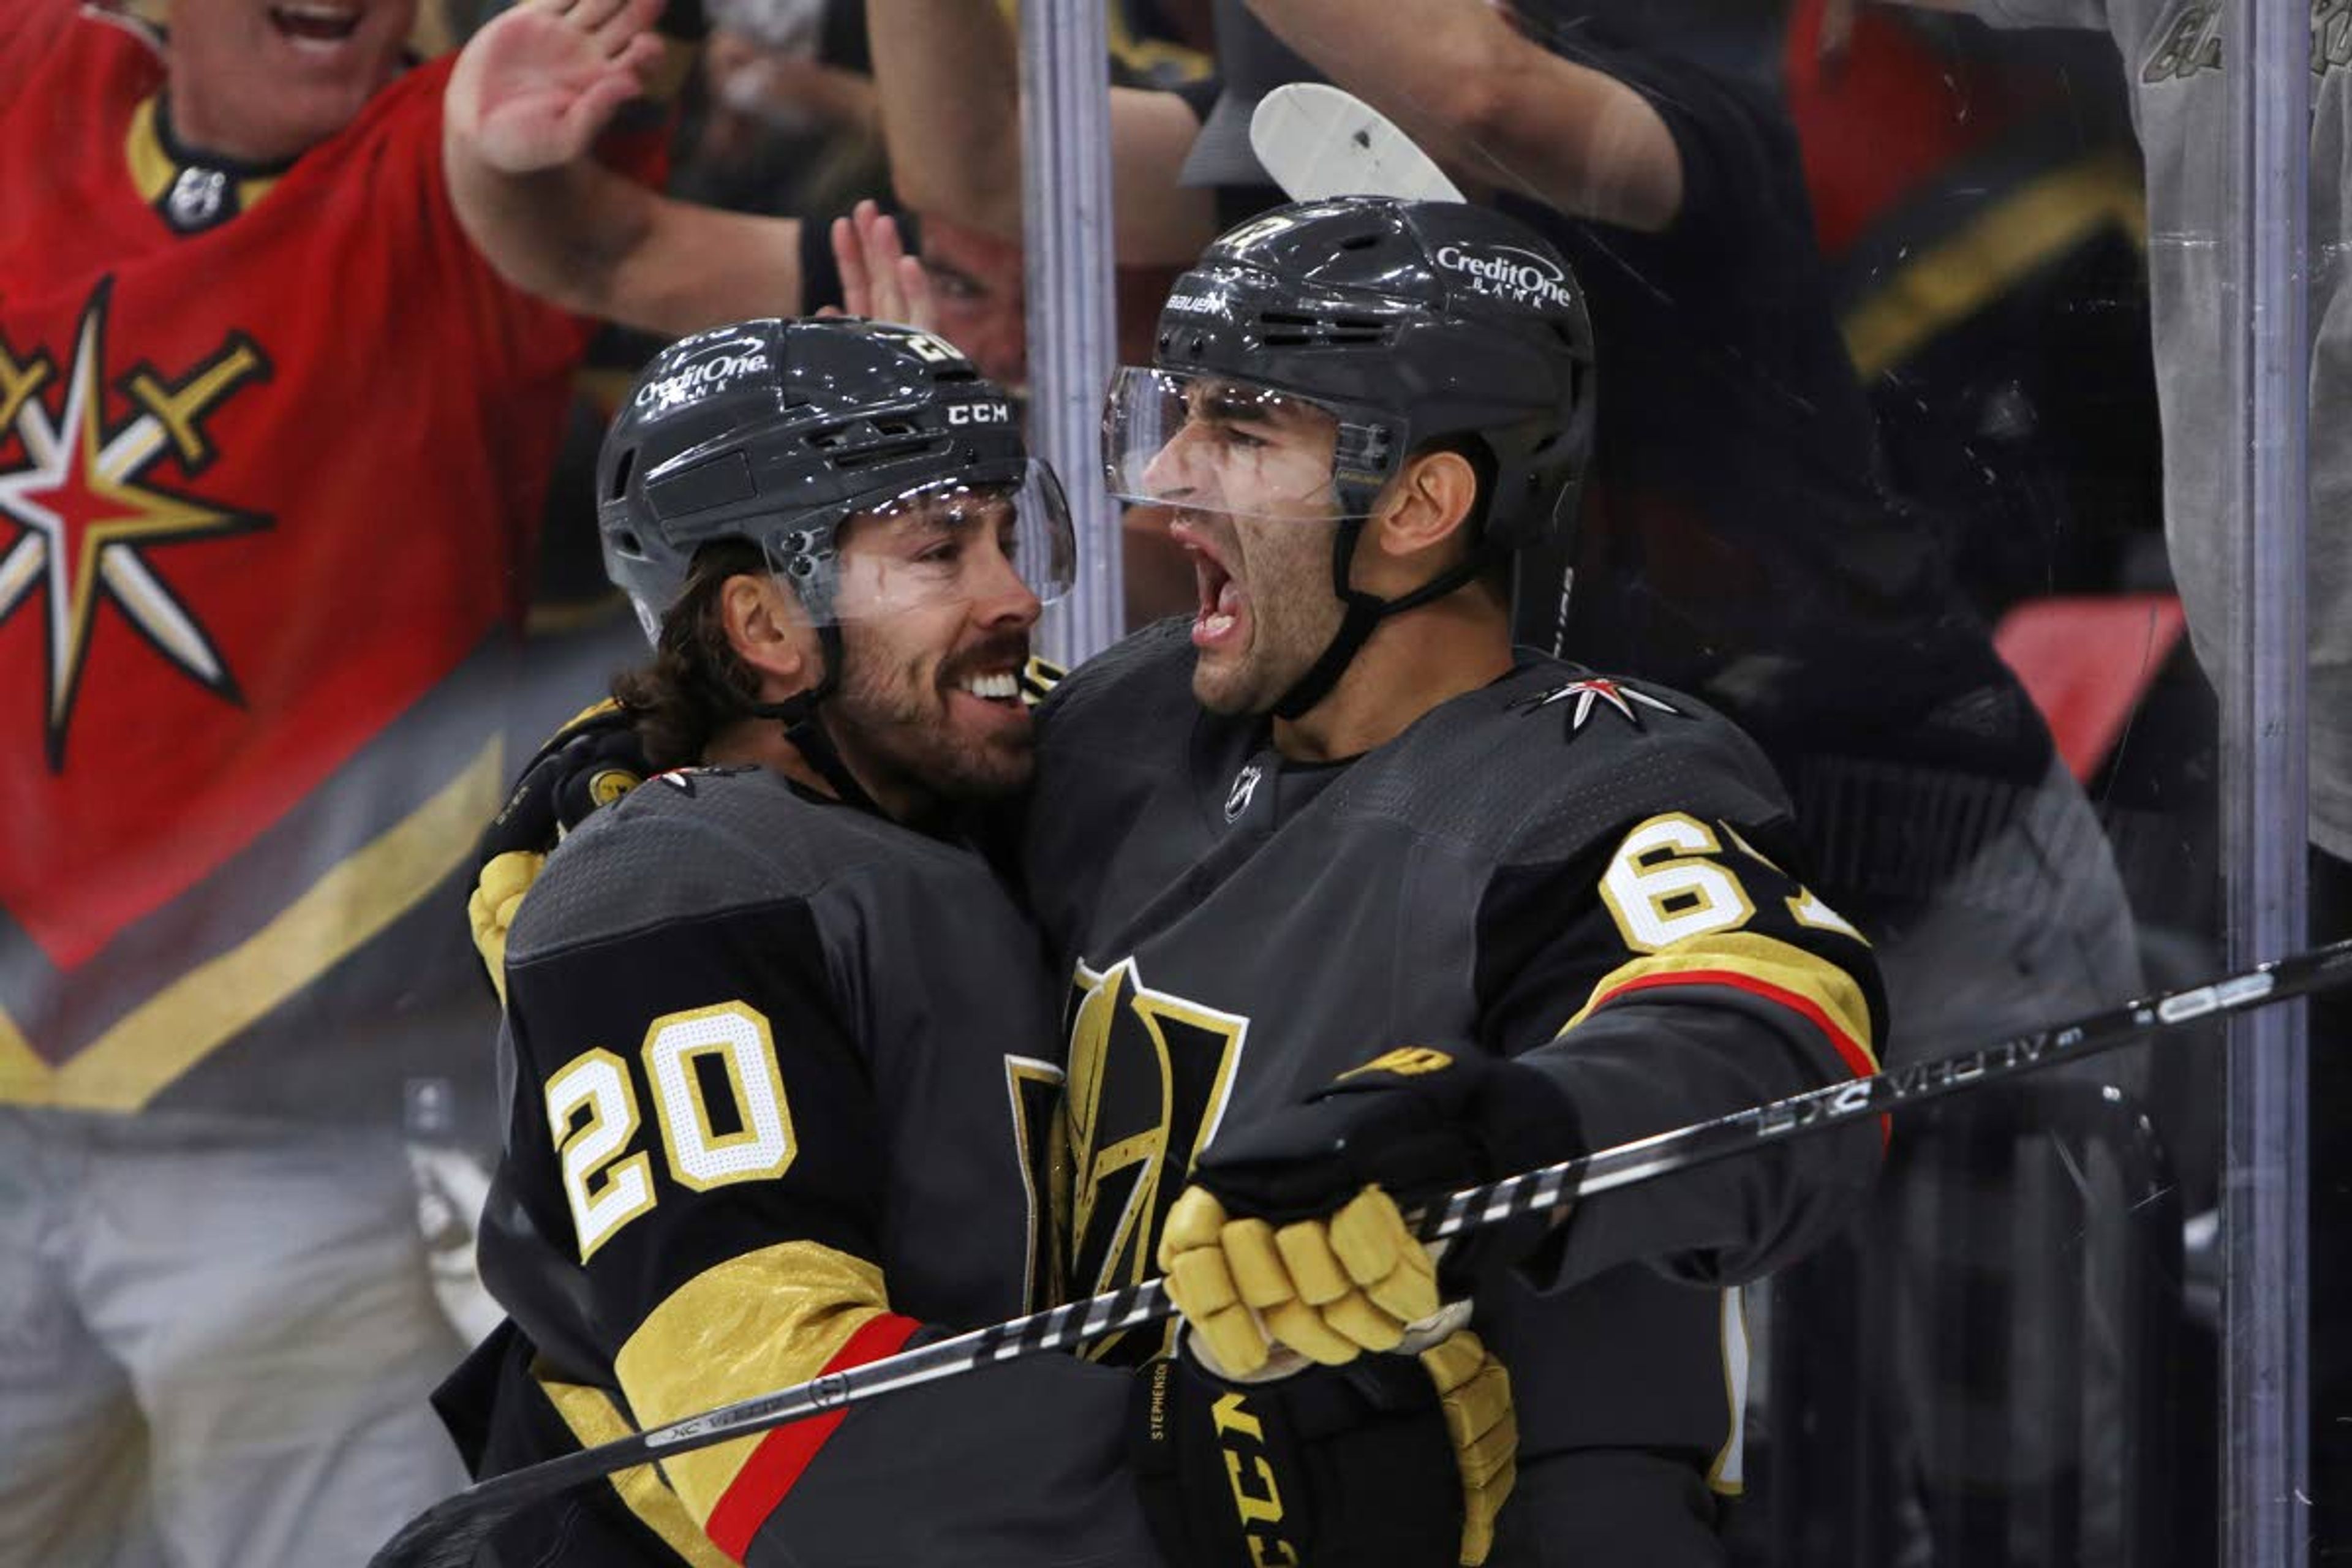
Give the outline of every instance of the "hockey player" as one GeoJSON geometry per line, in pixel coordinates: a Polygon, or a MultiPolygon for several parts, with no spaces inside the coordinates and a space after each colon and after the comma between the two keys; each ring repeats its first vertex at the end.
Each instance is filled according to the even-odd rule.
{"type": "MultiPolygon", "coordinates": [[[[1354,198],[1280,208],[1228,232],[1177,285],[1161,317],[1155,367],[1119,372],[1105,411],[1106,468],[1122,499],[1170,507],[1198,575],[1197,616],[1143,631],[1072,674],[1043,705],[1023,857],[1031,905],[1072,983],[1066,1118],[1073,1290],[1093,1292],[1166,1272],[1190,1325],[1171,1376],[1267,1375],[1302,1363],[1373,1362],[1466,1286],[1477,1331],[1508,1369],[1517,1399],[1518,1482],[1496,1527],[1495,1563],[1717,1563],[1716,1491],[1737,1490],[1745,1357],[1738,1286],[1789,1261],[1835,1226],[1875,1169],[1876,1131],[1803,1142],[1596,1200],[1559,1226],[1477,1240],[1433,1272],[1397,1204],[1873,1070],[1884,1009],[1868,943],[1804,887],[1781,788],[1745,735],[1685,696],[1511,647],[1511,555],[1572,527],[1594,414],[1593,345],[1576,279],[1549,243],[1505,216],[1465,205],[1354,198]]],[[[1282,1521],[1259,1524],[1263,1561],[1286,1561],[1282,1521]]],[[[1251,1397],[1279,1409],[1288,1380],[1276,1375],[1251,1397]]],[[[1111,1351],[1158,1352],[1157,1334],[1111,1351]]]]}
{"type": "MultiPolygon", "coordinates": [[[[1057,1070],[1034,934],[952,824],[961,804],[1026,782],[1031,736],[1018,686],[1039,605],[1068,582],[1068,521],[1050,473],[1026,458],[1005,397],[942,342],[917,330],[851,321],[751,321],[682,340],[647,365],[606,441],[600,466],[600,526],[608,564],[656,641],[655,663],[615,685],[661,774],[565,838],[508,933],[501,1073],[513,1087],[503,1154],[480,1244],[482,1273],[512,1321],[444,1396],[479,1468],[495,1469],[897,1352],[927,1323],[978,1324],[1027,1310],[1045,1258],[1032,1200],[1057,1070]],[[482,1381],[496,1376],[495,1419],[481,1432],[482,1381]]],[[[559,1562],[715,1560],[823,1560],[811,1544],[852,1540],[883,1561],[1011,1561],[1073,1546],[1076,1561],[1128,1561],[1149,1547],[1110,1445],[974,1442],[1010,1400],[1073,1435],[1117,1422],[1127,1380],[1051,1361],[681,1458],[562,1503],[583,1519],[529,1515],[508,1528],[509,1552],[569,1551],[559,1562]],[[933,1464],[952,1447],[953,1489],[927,1484],[923,1507],[876,1505],[933,1464]]]]}
{"type": "MultiPolygon", "coordinates": [[[[656,640],[656,661],[614,689],[660,775],[592,816],[551,855],[505,937],[501,1080],[512,1086],[503,1158],[482,1230],[481,1272],[512,1318],[442,1395],[470,1463],[486,1474],[893,1353],[920,1335],[1008,1319],[1041,1305],[1054,1272],[1045,1160],[1060,1079],[1052,979],[1033,930],[957,827],[965,809],[1027,784],[1032,732],[1020,686],[1039,604],[1069,582],[1069,522],[1049,470],[1027,458],[1006,397],[942,341],[910,328],[847,321],[748,322],[676,343],[645,370],[603,450],[598,490],[607,564],[656,640]]],[[[537,1564],[651,1561],[1032,1564],[1153,1563],[1143,1510],[1225,1481],[1225,1426],[1287,1442],[1237,1402],[1214,1410],[1112,1369],[1052,1357],[1019,1363],[631,1471],[506,1526],[504,1557],[537,1564]],[[1130,1402],[1164,1447],[1139,1492],[1121,1459],[1130,1402]]],[[[1507,1395],[1458,1342],[1429,1364],[1324,1377],[1317,1386],[1349,1428],[1293,1495],[1370,1528],[1400,1487],[1431,1500],[1451,1552],[1460,1504],[1452,1431],[1507,1455],[1507,1395]]],[[[1184,1563],[1247,1563],[1235,1501],[1228,1496],[1184,1563]]]]}

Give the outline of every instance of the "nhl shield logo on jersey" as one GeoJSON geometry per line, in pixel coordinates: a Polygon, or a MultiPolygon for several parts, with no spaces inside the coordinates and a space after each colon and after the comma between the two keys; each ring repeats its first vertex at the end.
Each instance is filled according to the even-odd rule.
{"type": "Polygon", "coordinates": [[[166,216],[179,233],[193,233],[215,224],[227,214],[228,175],[217,169],[191,165],[182,169],[173,182],[165,197],[166,216]]]}
{"type": "Polygon", "coordinates": [[[1223,806],[1224,820],[1229,824],[1235,822],[1247,811],[1265,772],[1260,764],[1252,763],[1243,767],[1237,773],[1231,786],[1223,806]]]}
{"type": "Polygon", "coordinates": [[[111,279],[101,280],[83,310],[62,384],[58,363],[37,348],[26,355],[0,336],[0,520],[14,526],[13,537],[0,539],[0,626],[37,598],[45,601],[45,729],[49,768],[61,773],[81,677],[105,601],[162,657],[203,688],[232,702],[242,700],[236,682],[194,607],[184,602],[150,551],[268,526],[265,516],[204,502],[158,488],[147,477],[165,458],[176,458],[184,473],[198,474],[214,458],[203,422],[245,384],[270,374],[266,357],[243,333],[230,333],[217,351],[170,383],[144,363],[108,382],[105,341],[111,279]],[[138,412],[126,420],[109,420],[104,398],[110,386],[138,412]]]}
{"type": "Polygon", "coordinates": [[[1590,677],[1572,680],[1514,705],[1517,711],[1530,713],[1570,702],[1568,729],[1571,735],[1583,730],[1588,721],[1605,704],[1636,730],[1644,727],[1637,707],[1675,716],[1684,716],[1678,708],[1623,682],[1603,677],[1590,677]]]}

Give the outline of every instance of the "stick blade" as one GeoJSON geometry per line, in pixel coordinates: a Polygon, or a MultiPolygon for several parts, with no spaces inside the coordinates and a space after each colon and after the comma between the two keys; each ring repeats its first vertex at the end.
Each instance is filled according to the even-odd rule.
{"type": "Polygon", "coordinates": [[[1294,202],[1347,195],[1382,195],[1412,200],[1463,201],[1462,194],[1422,148],[1383,115],[1350,93],[1328,84],[1301,82],[1277,87],[1262,97],[1251,119],[1252,149],[1271,177],[1294,202]]]}

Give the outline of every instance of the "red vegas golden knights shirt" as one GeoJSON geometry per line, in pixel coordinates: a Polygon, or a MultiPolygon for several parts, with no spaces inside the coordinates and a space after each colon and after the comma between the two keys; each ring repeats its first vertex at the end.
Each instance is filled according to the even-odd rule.
{"type": "Polygon", "coordinates": [[[156,119],[163,66],[155,37],[60,0],[11,0],[0,9],[0,1100],[130,1111],[152,1104],[341,1116],[356,1102],[396,1110],[403,1079],[479,1060],[483,1033],[441,1021],[469,986],[457,873],[502,784],[498,704],[583,324],[507,287],[468,243],[443,192],[441,102],[448,59],[409,69],[340,133],[278,172],[208,167],[177,159],[156,119]],[[423,1040],[439,1040],[444,1068],[417,1055],[423,1040]]]}

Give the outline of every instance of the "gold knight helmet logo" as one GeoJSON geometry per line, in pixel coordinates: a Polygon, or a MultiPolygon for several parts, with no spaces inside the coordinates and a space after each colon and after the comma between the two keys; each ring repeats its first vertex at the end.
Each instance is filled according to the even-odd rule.
{"type": "MultiPolygon", "coordinates": [[[[1066,1142],[1055,1171],[1071,1190],[1055,1192],[1055,1216],[1069,1245],[1068,1283],[1077,1295],[1093,1295],[1139,1283],[1159,1273],[1154,1252],[1168,1211],[1181,1192],[1193,1158],[1214,1132],[1225,1109],[1246,1036],[1249,1020],[1149,988],[1132,957],[1097,972],[1082,962],[1074,972],[1067,1087],[1060,1131],[1066,1142]]],[[[1167,1347],[1172,1329],[1157,1328],[1104,1337],[1085,1353],[1095,1359],[1132,1365],[1167,1347]]]]}
{"type": "Polygon", "coordinates": [[[47,670],[44,723],[49,768],[59,773],[101,597],[111,604],[151,647],[197,684],[233,703],[243,700],[230,670],[201,623],[148,553],[155,548],[268,527],[269,518],[212,505],[161,489],[147,478],[165,458],[176,458],[184,474],[198,475],[215,455],[204,432],[204,420],[247,382],[268,377],[271,368],[259,348],[242,333],[231,332],[216,351],[170,382],[142,363],[110,384],[137,412],[125,421],[110,424],[105,405],[105,336],[112,279],[98,284],[82,312],[70,363],[58,386],[58,365],[38,348],[24,356],[0,334],[0,443],[13,434],[22,458],[0,470],[0,521],[14,525],[13,537],[0,534],[0,626],[38,595],[45,605],[47,670]]]}

